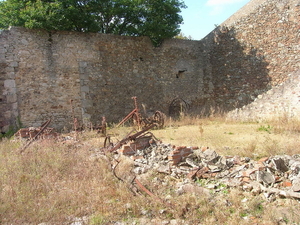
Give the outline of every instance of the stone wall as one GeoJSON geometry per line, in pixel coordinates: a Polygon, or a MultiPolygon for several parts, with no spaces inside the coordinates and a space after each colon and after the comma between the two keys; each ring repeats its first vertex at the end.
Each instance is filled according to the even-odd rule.
{"type": "Polygon", "coordinates": [[[171,39],[166,41],[159,47],[153,47],[148,37],[129,37],[100,34],[69,32],[48,32],[14,27],[0,34],[0,94],[0,128],[2,132],[8,131],[10,125],[15,126],[19,119],[25,126],[39,126],[49,118],[53,119],[52,126],[60,131],[65,127],[70,130],[73,116],[77,118],[81,124],[91,122],[96,125],[104,115],[108,122],[118,122],[135,107],[131,96],[137,96],[140,108],[145,108],[150,115],[158,109],[169,115],[177,116],[180,111],[185,110],[198,115],[207,115],[216,111],[225,112],[248,105],[259,96],[287,80],[289,74],[299,69],[300,61],[299,57],[300,47],[299,19],[300,2],[295,0],[253,0],[200,41],[194,41],[171,39]]]}
{"type": "Polygon", "coordinates": [[[299,44],[300,30],[299,24],[300,18],[300,5],[299,1],[293,0],[252,0],[235,14],[223,23],[203,39],[204,49],[204,57],[207,61],[205,70],[209,71],[212,75],[211,79],[214,87],[214,100],[217,101],[217,105],[222,105],[228,110],[239,108],[252,102],[257,96],[278,85],[284,82],[290,73],[299,69],[300,63],[300,42],[299,44]]]}
{"type": "MultiPolygon", "coordinates": [[[[159,48],[153,47],[150,40],[145,37],[129,37],[99,34],[68,32],[47,32],[14,27],[1,34],[1,40],[6,40],[8,48],[13,48],[12,54],[14,58],[10,64],[5,64],[4,68],[8,70],[14,70],[13,79],[9,82],[7,73],[3,73],[6,86],[17,87],[17,107],[20,119],[24,126],[39,126],[49,118],[53,118],[52,126],[60,130],[65,127],[69,129],[72,125],[72,116],[76,117],[81,123],[91,123],[96,124],[102,120],[102,116],[106,116],[108,122],[117,122],[134,108],[132,96],[137,96],[140,108],[142,103],[149,114],[157,110],[161,110],[168,113],[170,103],[179,96],[187,101],[202,93],[203,81],[201,52],[199,42],[182,40],[168,40],[159,48]],[[4,39],[5,35],[9,35],[10,39],[4,39]]],[[[12,107],[11,101],[5,101],[6,107],[12,107]]],[[[4,97],[9,95],[3,91],[4,97]]],[[[4,60],[9,60],[5,55],[4,60]]],[[[9,110],[3,108],[3,112],[9,110]]]]}
{"type": "Polygon", "coordinates": [[[18,63],[14,54],[15,49],[13,44],[11,44],[12,37],[11,33],[7,31],[3,31],[0,35],[1,35],[0,42],[0,132],[6,132],[10,126],[16,126],[18,115],[17,90],[15,79],[15,75],[18,69],[18,63]]]}
{"type": "Polygon", "coordinates": [[[260,121],[268,119],[281,118],[299,118],[300,112],[300,70],[299,70],[289,75],[287,80],[283,84],[279,85],[264,93],[260,95],[251,103],[241,108],[233,110],[227,114],[227,118],[229,119],[247,121],[260,121]]]}

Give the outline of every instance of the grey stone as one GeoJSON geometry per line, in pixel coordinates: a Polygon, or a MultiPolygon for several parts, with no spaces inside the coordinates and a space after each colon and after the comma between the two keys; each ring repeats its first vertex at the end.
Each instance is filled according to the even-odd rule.
{"type": "Polygon", "coordinates": [[[262,191],[261,184],[259,182],[255,181],[254,181],[250,183],[252,187],[252,188],[251,192],[255,195],[257,195],[261,193],[262,191]]]}
{"type": "Polygon", "coordinates": [[[289,198],[293,198],[300,199],[300,193],[296,192],[288,191],[280,191],[279,194],[281,196],[289,198]]]}
{"type": "Polygon", "coordinates": [[[9,79],[11,80],[4,80],[4,87],[10,89],[11,88],[15,88],[16,86],[15,80],[9,79]]]}
{"type": "Polygon", "coordinates": [[[260,181],[264,183],[265,184],[270,185],[274,183],[275,183],[275,178],[273,174],[268,171],[258,171],[258,181],[260,181]]]}
{"type": "Polygon", "coordinates": [[[292,190],[295,192],[300,192],[300,178],[297,179],[292,182],[292,190]]]}
{"type": "Polygon", "coordinates": [[[156,170],[161,173],[170,174],[170,170],[169,165],[162,165],[160,166],[156,169],[156,170]]]}
{"type": "Polygon", "coordinates": [[[275,166],[275,168],[281,172],[287,172],[289,169],[285,163],[285,161],[281,158],[277,159],[272,159],[272,161],[275,166]]]}
{"type": "Polygon", "coordinates": [[[209,149],[205,150],[202,154],[202,157],[208,162],[214,163],[212,162],[217,159],[218,159],[219,156],[218,155],[215,151],[211,149],[209,149]]]}

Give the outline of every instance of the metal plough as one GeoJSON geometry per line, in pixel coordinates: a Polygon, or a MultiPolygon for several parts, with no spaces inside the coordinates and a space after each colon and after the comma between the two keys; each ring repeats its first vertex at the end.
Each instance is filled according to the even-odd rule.
{"type": "Polygon", "coordinates": [[[122,147],[122,146],[130,141],[135,141],[140,138],[145,137],[145,135],[149,133],[148,131],[153,128],[157,126],[156,124],[153,124],[136,133],[131,135],[132,131],[124,138],[115,144],[112,143],[110,137],[111,136],[106,136],[104,143],[104,147],[101,149],[105,152],[113,152],[117,150],[122,147]]]}
{"type": "Polygon", "coordinates": [[[161,111],[156,111],[153,116],[147,118],[143,118],[138,107],[137,98],[138,97],[132,97],[132,98],[134,101],[134,109],[117,124],[117,128],[118,127],[125,123],[126,121],[131,120],[132,120],[134,125],[137,125],[139,129],[147,127],[155,123],[158,129],[159,128],[163,128],[164,124],[164,120],[165,116],[161,111]]]}

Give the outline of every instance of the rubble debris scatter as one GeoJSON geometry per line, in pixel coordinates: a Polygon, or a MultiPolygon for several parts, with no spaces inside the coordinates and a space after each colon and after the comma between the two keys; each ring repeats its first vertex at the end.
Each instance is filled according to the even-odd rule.
{"type": "Polygon", "coordinates": [[[54,128],[49,128],[48,125],[50,124],[51,120],[52,119],[50,119],[45,122],[39,127],[35,127],[23,128],[20,129],[13,135],[17,138],[21,138],[26,139],[32,141],[37,138],[45,139],[56,138],[58,135],[58,133],[54,132],[54,128]]]}
{"type": "MultiPolygon", "coordinates": [[[[39,127],[31,127],[27,128],[22,128],[17,131],[14,136],[17,138],[29,139],[33,139],[41,130],[41,128],[39,127]]],[[[56,138],[58,135],[58,133],[54,132],[54,128],[46,128],[40,136],[40,138],[45,139],[56,138]]]]}
{"type": "MultiPolygon", "coordinates": [[[[210,148],[203,148],[180,146],[176,146],[148,139],[143,140],[143,145],[133,142],[127,143],[120,148],[116,153],[125,155],[131,158],[134,162],[134,167],[133,172],[138,176],[152,170],[177,178],[187,178],[192,182],[203,179],[210,180],[216,180],[230,188],[239,188],[245,191],[252,192],[255,196],[264,192],[266,197],[282,197],[300,199],[300,155],[280,155],[262,158],[256,161],[248,157],[232,156],[222,156],[210,148]],[[141,148],[136,148],[137,144],[141,148]]],[[[181,191],[188,187],[180,187],[181,191]]]]}

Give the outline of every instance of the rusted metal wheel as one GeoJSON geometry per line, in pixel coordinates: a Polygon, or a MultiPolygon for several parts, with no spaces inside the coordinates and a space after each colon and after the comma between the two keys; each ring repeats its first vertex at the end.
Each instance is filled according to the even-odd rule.
{"type": "Polygon", "coordinates": [[[165,116],[164,113],[160,112],[161,111],[156,111],[154,115],[153,116],[154,123],[156,123],[158,127],[159,128],[163,128],[164,126],[164,120],[165,116]]]}
{"type": "Polygon", "coordinates": [[[150,125],[151,125],[151,120],[149,123],[149,119],[145,118],[144,117],[141,121],[141,128],[144,128],[150,125]]]}

